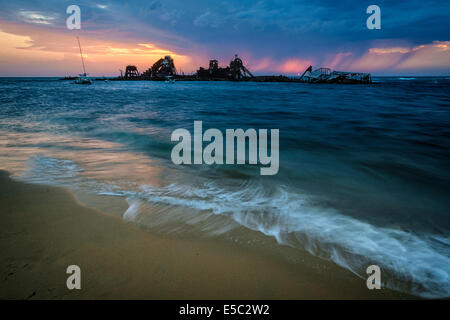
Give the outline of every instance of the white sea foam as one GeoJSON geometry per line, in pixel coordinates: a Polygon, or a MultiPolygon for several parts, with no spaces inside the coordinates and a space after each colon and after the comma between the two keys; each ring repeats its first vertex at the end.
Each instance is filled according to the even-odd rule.
{"type": "Polygon", "coordinates": [[[16,177],[20,180],[24,180],[28,182],[39,184],[62,185],[69,183],[72,185],[79,181],[79,175],[83,170],[71,160],[65,160],[42,156],[34,156],[28,160],[28,170],[22,172],[20,176],[16,177]]]}
{"type": "Polygon", "coordinates": [[[366,277],[365,268],[371,264],[377,264],[383,269],[382,280],[386,286],[426,297],[450,297],[450,238],[432,234],[417,234],[403,230],[375,226],[363,221],[347,216],[332,208],[321,207],[312,203],[309,197],[284,187],[278,187],[270,190],[257,182],[233,188],[220,186],[213,182],[195,186],[191,185],[173,184],[163,187],[142,186],[136,190],[125,190],[116,185],[97,182],[93,180],[81,179],[79,174],[83,171],[73,161],[41,157],[35,157],[30,161],[31,169],[21,175],[21,179],[29,182],[70,186],[83,186],[98,194],[120,196],[127,198],[129,207],[122,217],[129,222],[137,219],[140,207],[144,201],[176,207],[186,207],[205,213],[228,216],[238,223],[248,228],[276,238],[279,243],[304,248],[313,254],[333,261],[362,277],[366,277]]]}
{"type": "Polygon", "coordinates": [[[183,206],[202,211],[206,210],[221,215],[228,215],[243,226],[276,238],[279,243],[299,247],[303,247],[313,254],[329,259],[363,277],[367,276],[364,272],[366,267],[371,264],[378,264],[384,271],[384,285],[426,297],[450,297],[450,238],[424,234],[420,235],[401,230],[377,227],[365,222],[346,216],[331,208],[323,208],[312,205],[307,197],[289,191],[281,187],[269,194],[261,186],[249,185],[240,190],[232,191],[222,189],[212,183],[208,183],[199,189],[175,184],[162,188],[143,186],[136,196],[147,201],[175,206],[183,206]]]}
{"type": "Polygon", "coordinates": [[[141,201],[135,198],[128,198],[126,199],[129,206],[128,208],[123,215],[123,219],[126,221],[134,221],[138,213],[138,210],[141,205],[141,201]]]}

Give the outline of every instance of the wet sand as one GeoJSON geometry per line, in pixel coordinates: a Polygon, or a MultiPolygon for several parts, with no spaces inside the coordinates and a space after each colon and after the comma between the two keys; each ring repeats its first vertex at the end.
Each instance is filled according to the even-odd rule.
{"type": "Polygon", "coordinates": [[[243,247],[232,243],[211,239],[176,239],[152,234],[133,225],[124,222],[121,218],[81,205],[73,195],[66,189],[21,183],[11,180],[6,172],[0,170],[0,299],[381,299],[403,299],[412,297],[388,289],[368,290],[364,280],[329,262],[304,254],[304,265],[292,263],[271,252],[243,247]],[[81,267],[81,290],[68,290],[66,286],[66,267],[74,264],[81,267]]]}

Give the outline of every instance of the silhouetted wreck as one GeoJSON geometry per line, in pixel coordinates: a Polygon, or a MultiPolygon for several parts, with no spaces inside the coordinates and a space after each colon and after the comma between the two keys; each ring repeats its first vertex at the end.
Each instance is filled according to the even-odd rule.
{"type": "Polygon", "coordinates": [[[177,72],[174,63],[173,59],[169,56],[165,56],[165,57],[160,59],[154,63],[152,67],[148,69],[141,75],[144,80],[164,80],[170,77],[177,75],[177,72]]]}
{"type": "Polygon", "coordinates": [[[166,56],[160,59],[156,62],[149,68],[141,74],[139,72],[136,66],[132,65],[127,65],[124,76],[121,72],[120,80],[166,80],[177,75],[177,72],[173,60],[170,56],[166,56]]]}
{"type": "Polygon", "coordinates": [[[313,66],[309,66],[300,77],[288,77],[284,75],[274,76],[254,76],[244,64],[241,58],[236,54],[227,67],[219,67],[218,60],[213,59],[209,61],[209,68],[200,67],[194,75],[186,75],[177,73],[173,59],[169,56],[160,59],[144,72],[140,74],[136,66],[132,65],[126,66],[125,74],[121,70],[121,76],[114,80],[138,80],[167,81],[241,81],[268,82],[286,82],[309,83],[344,83],[365,84],[372,83],[370,73],[361,73],[337,71],[333,71],[329,68],[320,68],[313,70],[313,66]]]}
{"type": "Polygon", "coordinates": [[[236,54],[234,59],[230,61],[230,65],[224,68],[219,68],[217,60],[210,60],[208,70],[202,67],[197,71],[196,75],[198,80],[227,81],[225,80],[234,81],[244,80],[250,79],[255,77],[252,74],[244,65],[241,59],[236,54]]]}
{"type": "Polygon", "coordinates": [[[132,65],[128,65],[126,68],[124,78],[127,79],[134,79],[139,77],[140,76],[138,70],[136,66],[132,65]]]}
{"type": "Polygon", "coordinates": [[[313,71],[311,66],[309,66],[302,75],[299,79],[300,82],[315,83],[360,83],[362,84],[371,83],[371,75],[368,73],[360,73],[337,71],[333,71],[329,68],[319,68],[313,71]]]}

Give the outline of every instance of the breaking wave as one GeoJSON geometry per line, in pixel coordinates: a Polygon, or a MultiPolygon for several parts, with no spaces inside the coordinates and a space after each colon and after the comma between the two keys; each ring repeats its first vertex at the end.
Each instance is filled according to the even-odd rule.
{"type": "MultiPolygon", "coordinates": [[[[134,198],[154,203],[161,203],[172,206],[182,206],[201,211],[207,211],[217,215],[227,215],[243,226],[275,238],[281,244],[299,248],[304,248],[313,254],[332,261],[362,277],[366,277],[365,268],[371,264],[378,264],[384,271],[384,284],[392,288],[426,297],[448,297],[450,293],[450,258],[448,254],[450,246],[450,238],[427,234],[420,235],[401,230],[378,227],[362,221],[346,216],[331,208],[320,207],[313,205],[308,197],[291,192],[285,188],[281,187],[269,192],[262,187],[251,183],[238,190],[232,191],[218,187],[213,183],[207,183],[199,188],[175,184],[160,188],[141,186],[139,191],[135,193],[134,198]],[[394,274],[390,278],[387,274],[394,274]]],[[[130,208],[124,216],[128,221],[135,214],[137,202],[131,201],[130,208]]],[[[121,195],[130,197],[130,193],[117,190],[102,190],[100,194],[121,195]]]]}
{"type": "Polygon", "coordinates": [[[382,280],[385,286],[429,298],[441,298],[450,296],[450,238],[437,235],[411,232],[404,230],[376,226],[345,215],[335,209],[319,205],[310,197],[283,186],[279,186],[268,188],[255,179],[240,186],[223,186],[211,181],[200,184],[172,184],[162,187],[156,187],[145,185],[132,189],[100,182],[79,176],[83,170],[70,160],[61,160],[44,157],[35,157],[30,160],[30,169],[22,174],[19,179],[36,183],[68,186],[76,188],[81,186],[99,195],[121,196],[127,199],[129,206],[123,216],[124,220],[134,222],[138,219],[142,203],[161,204],[174,209],[178,207],[194,209],[200,215],[207,213],[229,217],[242,226],[275,238],[281,244],[304,249],[315,255],[332,261],[361,277],[367,277],[365,272],[367,265],[376,264],[382,268],[382,280]]]}

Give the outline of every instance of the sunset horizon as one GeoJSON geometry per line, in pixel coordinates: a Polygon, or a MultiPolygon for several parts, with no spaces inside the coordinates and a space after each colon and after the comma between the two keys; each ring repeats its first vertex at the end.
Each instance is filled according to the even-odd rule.
{"type": "Polygon", "coordinates": [[[273,1],[252,2],[247,6],[240,2],[219,5],[214,11],[199,1],[190,6],[174,1],[151,1],[144,4],[132,2],[126,5],[115,1],[80,4],[83,24],[81,30],[67,30],[65,8],[70,3],[66,1],[56,2],[23,1],[18,3],[8,3],[0,15],[0,76],[49,76],[56,77],[79,74],[81,68],[76,35],[81,38],[86,66],[91,76],[118,76],[126,65],[134,65],[142,72],[162,56],[171,55],[178,71],[193,75],[200,66],[207,67],[209,59],[218,59],[220,65],[227,65],[234,55],[238,54],[255,75],[274,75],[283,74],[291,76],[301,73],[310,65],[317,67],[327,67],[338,71],[368,72],[375,76],[448,76],[450,72],[450,40],[446,35],[447,24],[443,24],[441,33],[429,33],[427,28],[445,18],[444,9],[441,15],[421,9],[422,2],[409,6],[416,14],[402,12],[403,5],[393,5],[383,11],[383,27],[379,30],[368,30],[365,25],[366,16],[363,4],[349,7],[344,4],[329,7],[326,0],[316,5],[284,1],[287,6],[276,6],[273,1]]]}
{"type": "Polygon", "coordinates": [[[149,317],[162,313],[166,319],[226,319],[231,318],[290,319],[307,305],[320,313],[342,305],[345,316],[353,312],[346,304],[334,303],[318,309],[314,300],[448,300],[450,296],[450,53],[450,1],[338,0],[0,0],[0,239],[0,300],[146,300],[149,317]]]}

